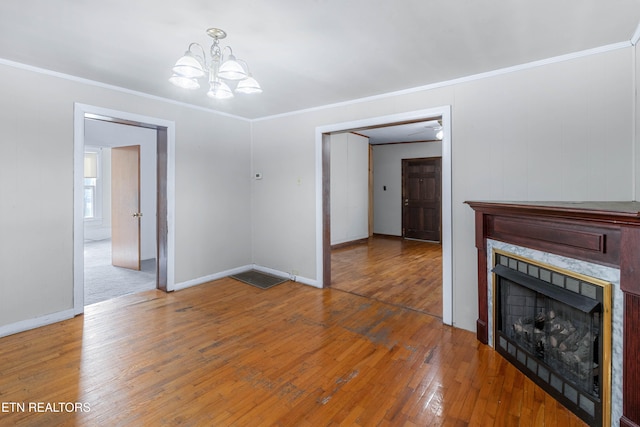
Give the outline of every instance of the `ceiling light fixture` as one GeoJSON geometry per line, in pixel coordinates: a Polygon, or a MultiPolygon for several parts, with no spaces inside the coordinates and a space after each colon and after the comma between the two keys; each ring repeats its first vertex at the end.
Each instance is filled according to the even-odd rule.
{"type": "Polygon", "coordinates": [[[262,93],[262,88],[249,72],[247,62],[237,59],[233,54],[232,49],[228,46],[220,49],[219,42],[227,36],[226,32],[217,28],[208,28],[207,33],[213,40],[210,50],[211,59],[207,61],[205,50],[200,44],[192,42],[183,56],[177,61],[172,70],[173,74],[169,81],[179,87],[194,90],[200,87],[198,79],[207,76],[209,85],[207,96],[216,99],[224,99],[233,98],[234,92],[245,94],[262,93]],[[238,82],[233,92],[230,88],[228,82],[238,82]],[[194,47],[200,50],[202,55],[193,52],[194,47]],[[223,51],[228,49],[229,54],[225,56],[223,51]]]}

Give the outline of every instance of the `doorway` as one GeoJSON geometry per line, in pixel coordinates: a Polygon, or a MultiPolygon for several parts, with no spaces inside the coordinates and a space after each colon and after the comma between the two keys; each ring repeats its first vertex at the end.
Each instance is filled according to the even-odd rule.
{"type": "Polygon", "coordinates": [[[330,286],[331,280],[331,245],[330,208],[330,134],[337,132],[347,132],[376,127],[386,127],[399,124],[432,120],[435,117],[440,117],[444,134],[442,141],[442,274],[443,293],[442,298],[442,322],[449,325],[453,323],[452,290],[452,258],[451,239],[452,235],[451,224],[452,220],[451,197],[451,106],[444,106],[431,109],[342,123],[323,126],[316,128],[316,237],[317,246],[316,260],[318,283],[320,287],[330,286]]]}
{"type": "Polygon", "coordinates": [[[174,281],[174,203],[175,160],[174,155],[175,124],[169,121],[81,104],[75,104],[74,119],[74,310],[76,315],[84,312],[85,298],[85,277],[84,242],[85,238],[84,219],[84,163],[86,124],[87,119],[105,124],[116,124],[151,131],[153,135],[152,148],[155,154],[154,171],[151,178],[157,185],[155,192],[157,196],[150,216],[155,217],[152,233],[156,263],[154,267],[155,287],[165,291],[173,291],[174,281]]]}
{"type": "Polygon", "coordinates": [[[85,135],[84,266],[84,302],[85,306],[124,295],[156,288],[156,209],[157,167],[156,130],[152,129],[100,120],[85,118],[85,135]]]}
{"type": "Polygon", "coordinates": [[[441,158],[402,159],[402,186],[403,202],[402,207],[402,234],[404,238],[422,240],[441,243],[441,238],[441,158]]]}

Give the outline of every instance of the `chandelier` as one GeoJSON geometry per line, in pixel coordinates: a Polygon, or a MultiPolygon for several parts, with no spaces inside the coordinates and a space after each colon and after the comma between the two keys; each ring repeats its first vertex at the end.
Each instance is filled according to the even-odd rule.
{"type": "Polygon", "coordinates": [[[176,63],[172,69],[173,73],[169,81],[179,87],[194,90],[200,87],[199,79],[207,76],[209,87],[207,96],[216,99],[226,99],[234,97],[234,92],[244,94],[262,93],[262,88],[249,72],[246,62],[235,58],[231,48],[227,46],[221,49],[218,42],[227,36],[226,32],[217,28],[208,28],[207,33],[213,40],[210,50],[210,60],[207,61],[205,50],[200,44],[192,42],[185,53],[176,63]],[[228,84],[233,85],[237,81],[233,92],[228,84]],[[224,54],[227,49],[229,54],[224,54]]]}

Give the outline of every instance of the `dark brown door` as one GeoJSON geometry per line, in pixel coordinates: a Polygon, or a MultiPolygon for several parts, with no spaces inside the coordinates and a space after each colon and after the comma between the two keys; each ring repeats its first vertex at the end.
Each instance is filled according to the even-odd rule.
{"type": "Polygon", "coordinates": [[[112,265],[140,271],[140,219],[141,215],[140,210],[140,145],[135,146],[117,147],[111,149],[112,177],[112,265]]]}
{"type": "Polygon", "coordinates": [[[441,158],[402,159],[403,188],[403,237],[437,242],[441,242],[441,158]]]}

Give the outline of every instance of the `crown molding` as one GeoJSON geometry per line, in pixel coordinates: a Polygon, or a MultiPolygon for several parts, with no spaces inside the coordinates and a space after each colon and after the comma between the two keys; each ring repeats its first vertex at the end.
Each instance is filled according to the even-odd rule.
{"type": "Polygon", "coordinates": [[[144,98],[167,103],[182,107],[211,113],[243,121],[250,122],[251,120],[247,118],[210,109],[191,104],[170,99],[142,92],[100,82],[46,69],[25,64],[1,58],[0,59],[0,64],[19,69],[49,76],[91,86],[98,87],[115,91],[144,98]]]}
{"type": "Polygon", "coordinates": [[[630,41],[632,45],[636,46],[635,45],[640,41],[640,23],[639,23],[630,41]]]}
{"type": "Polygon", "coordinates": [[[459,78],[426,85],[357,99],[315,107],[253,119],[253,122],[268,120],[306,113],[347,106],[409,94],[470,82],[516,72],[590,56],[626,48],[632,46],[631,41],[626,41],[599,47],[540,60],[504,68],[459,78]]]}

